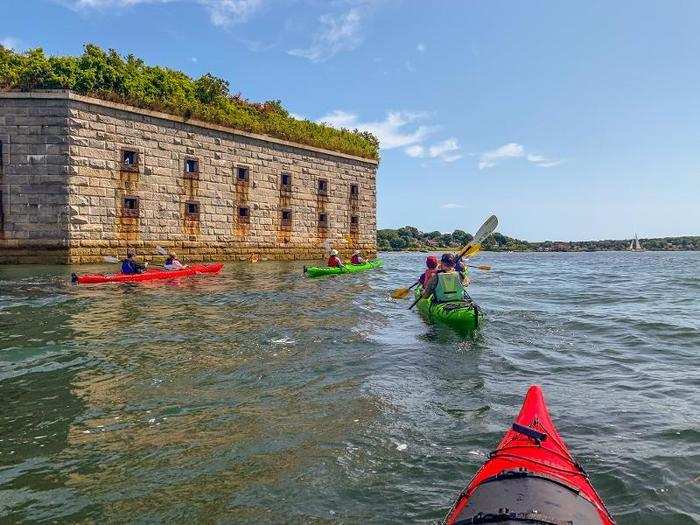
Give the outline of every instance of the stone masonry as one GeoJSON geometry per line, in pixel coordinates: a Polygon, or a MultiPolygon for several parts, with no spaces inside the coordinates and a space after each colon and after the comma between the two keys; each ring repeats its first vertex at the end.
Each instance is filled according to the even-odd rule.
{"type": "Polygon", "coordinates": [[[360,249],[366,257],[376,256],[376,161],[361,158],[147,110],[77,95],[67,91],[0,93],[0,263],[100,263],[105,255],[122,256],[129,246],[148,259],[157,245],[176,250],[183,260],[318,259],[331,244],[347,256],[351,250],[360,249]]]}

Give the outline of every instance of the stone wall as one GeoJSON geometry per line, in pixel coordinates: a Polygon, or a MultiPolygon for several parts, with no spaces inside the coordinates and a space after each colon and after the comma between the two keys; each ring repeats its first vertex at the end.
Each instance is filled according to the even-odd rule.
{"type": "Polygon", "coordinates": [[[0,263],[15,262],[68,262],[68,180],[70,175],[68,135],[68,122],[70,110],[65,100],[6,98],[0,94],[0,146],[2,152],[0,166],[0,263]]]}
{"type": "MultiPolygon", "coordinates": [[[[65,262],[99,262],[104,255],[121,255],[128,245],[148,257],[157,245],[173,249],[186,261],[240,259],[318,259],[330,244],[345,253],[358,248],[370,257],[376,254],[376,162],[199,122],[61,92],[0,95],[0,134],[7,136],[11,154],[4,160],[3,195],[9,195],[4,231],[6,250],[10,239],[18,248],[33,249],[26,241],[40,239],[63,248],[65,262]],[[29,194],[41,213],[30,218],[24,200],[29,194]],[[283,185],[283,175],[291,177],[291,185],[283,185]],[[25,144],[29,139],[39,141],[36,147],[25,144]],[[17,197],[17,185],[23,185],[22,197],[17,197]],[[320,181],[327,181],[327,189],[319,189],[320,181]],[[43,128],[57,126],[61,126],[44,134],[43,128]],[[29,155],[43,155],[32,161],[29,155]]],[[[0,253],[0,261],[15,260],[0,253]]]]}

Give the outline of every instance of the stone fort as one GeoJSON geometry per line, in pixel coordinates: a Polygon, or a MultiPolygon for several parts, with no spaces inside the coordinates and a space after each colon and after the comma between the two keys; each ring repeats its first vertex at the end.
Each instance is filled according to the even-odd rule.
{"type": "Polygon", "coordinates": [[[0,92],[0,263],[102,263],[104,256],[122,256],[129,246],[148,259],[158,245],[175,250],[184,261],[272,259],[319,259],[331,245],[345,254],[359,248],[366,257],[376,256],[376,161],[144,109],[61,91],[0,92]]]}

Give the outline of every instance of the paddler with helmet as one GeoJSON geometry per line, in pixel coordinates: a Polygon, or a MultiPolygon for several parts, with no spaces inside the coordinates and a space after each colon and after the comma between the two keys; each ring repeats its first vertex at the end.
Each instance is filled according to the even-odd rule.
{"type": "Polygon", "coordinates": [[[338,250],[334,249],[332,249],[330,253],[330,256],[327,262],[327,266],[330,267],[342,267],[344,266],[342,260],[340,259],[338,250]]]}

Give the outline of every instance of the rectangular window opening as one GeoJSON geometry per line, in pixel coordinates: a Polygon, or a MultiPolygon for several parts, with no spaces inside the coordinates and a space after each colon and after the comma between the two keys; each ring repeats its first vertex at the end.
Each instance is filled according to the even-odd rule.
{"type": "Polygon", "coordinates": [[[248,223],[250,222],[250,208],[246,206],[241,206],[239,207],[238,208],[238,213],[237,215],[239,222],[248,223]]]}
{"type": "Polygon", "coordinates": [[[350,194],[351,198],[357,198],[359,195],[359,185],[357,184],[350,184],[350,194]]]}
{"type": "Polygon", "coordinates": [[[353,231],[357,231],[359,226],[359,216],[357,215],[352,215],[350,218],[350,230],[353,231]]]}
{"type": "Polygon", "coordinates": [[[185,159],[184,168],[184,173],[186,178],[191,178],[196,179],[199,175],[199,163],[197,159],[191,158],[185,159]]]}
{"type": "Polygon", "coordinates": [[[185,210],[187,218],[194,219],[198,219],[200,212],[200,206],[199,202],[193,201],[186,202],[185,210]]]}
{"type": "Polygon", "coordinates": [[[235,168],[236,174],[236,180],[239,182],[248,182],[249,180],[249,169],[245,167],[237,167],[235,168]]]}
{"type": "Polygon", "coordinates": [[[286,209],[281,211],[281,225],[284,227],[291,227],[292,221],[292,211],[288,209],[286,209]]]}
{"type": "Polygon", "coordinates": [[[328,195],[328,180],[324,179],[319,179],[318,182],[318,193],[321,195],[328,195]]]}
{"type": "Polygon", "coordinates": [[[324,212],[318,214],[318,226],[322,228],[327,228],[328,226],[328,214],[324,212]]]}
{"type": "Polygon", "coordinates": [[[134,196],[128,196],[123,198],[123,217],[139,217],[139,198],[134,196]]]}
{"type": "Polygon", "coordinates": [[[137,169],[139,161],[138,152],[134,150],[121,150],[121,160],[123,168],[129,170],[129,169],[133,170],[137,169]]]}
{"type": "Polygon", "coordinates": [[[292,178],[291,174],[287,173],[282,173],[281,176],[281,186],[282,190],[289,191],[291,191],[292,185],[292,178]]]}

